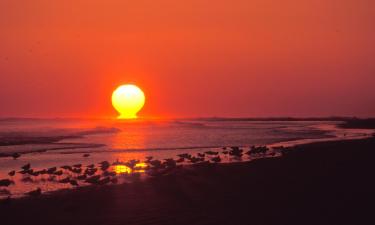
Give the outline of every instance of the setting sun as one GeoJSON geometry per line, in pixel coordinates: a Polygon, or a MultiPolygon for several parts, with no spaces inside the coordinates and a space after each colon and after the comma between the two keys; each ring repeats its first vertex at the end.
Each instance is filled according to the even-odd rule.
{"type": "Polygon", "coordinates": [[[143,92],[140,88],[135,85],[129,84],[125,84],[127,85],[122,85],[120,86],[113,92],[112,97],[112,104],[114,108],[118,111],[120,115],[117,117],[120,119],[130,119],[137,118],[137,113],[141,110],[144,105],[145,101],[145,96],[143,92]]]}

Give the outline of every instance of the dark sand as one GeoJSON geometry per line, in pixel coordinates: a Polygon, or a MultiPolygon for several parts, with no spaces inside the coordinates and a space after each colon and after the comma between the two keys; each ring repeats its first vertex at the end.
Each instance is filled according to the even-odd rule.
{"type": "Polygon", "coordinates": [[[151,179],[147,181],[130,184],[97,187],[93,186],[72,191],[64,191],[51,195],[43,195],[39,197],[19,199],[1,203],[0,208],[0,225],[38,224],[68,225],[73,224],[81,225],[140,224],[234,224],[283,224],[287,225],[296,224],[300,225],[311,224],[375,224],[374,213],[375,205],[374,198],[375,164],[375,137],[370,139],[310,144],[293,148],[283,158],[263,159],[246,163],[212,165],[181,169],[170,175],[151,179]]]}

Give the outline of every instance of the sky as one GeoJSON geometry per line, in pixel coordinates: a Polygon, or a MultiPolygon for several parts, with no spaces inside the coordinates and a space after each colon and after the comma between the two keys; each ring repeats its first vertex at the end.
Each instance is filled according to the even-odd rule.
{"type": "Polygon", "coordinates": [[[314,116],[344,116],[375,117],[375,28],[375,1],[371,0],[214,0],[191,0],[187,1],[165,0],[55,0],[0,0],[0,117],[109,117],[117,115],[110,102],[112,91],[121,84],[132,83],[142,88],[146,96],[146,104],[140,115],[146,117],[263,117],[286,116],[305,117],[314,116]]]}

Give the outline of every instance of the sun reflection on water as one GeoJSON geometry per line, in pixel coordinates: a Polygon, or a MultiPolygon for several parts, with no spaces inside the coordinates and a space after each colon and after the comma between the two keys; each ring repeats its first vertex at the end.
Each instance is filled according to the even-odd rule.
{"type": "Polygon", "coordinates": [[[119,174],[123,174],[125,173],[129,174],[133,171],[132,170],[131,168],[124,165],[115,165],[113,169],[115,173],[119,174]]]}

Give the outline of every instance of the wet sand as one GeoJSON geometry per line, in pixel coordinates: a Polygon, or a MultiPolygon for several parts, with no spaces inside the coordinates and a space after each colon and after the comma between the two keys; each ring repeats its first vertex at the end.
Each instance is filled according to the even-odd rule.
{"type": "Polygon", "coordinates": [[[290,148],[283,157],[263,159],[250,162],[187,167],[180,169],[169,175],[132,183],[99,187],[91,186],[73,190],[61,191],[51,195],[46,195],[1,202],[0,207],[0,224],[4,225],[39,224],[69,225],[74,224],[84,225],[138,224],[290,224],[374,224],[375,220],[372,215],[374,191],[375,151],[375,138],[309,144],[290,148]]]}

